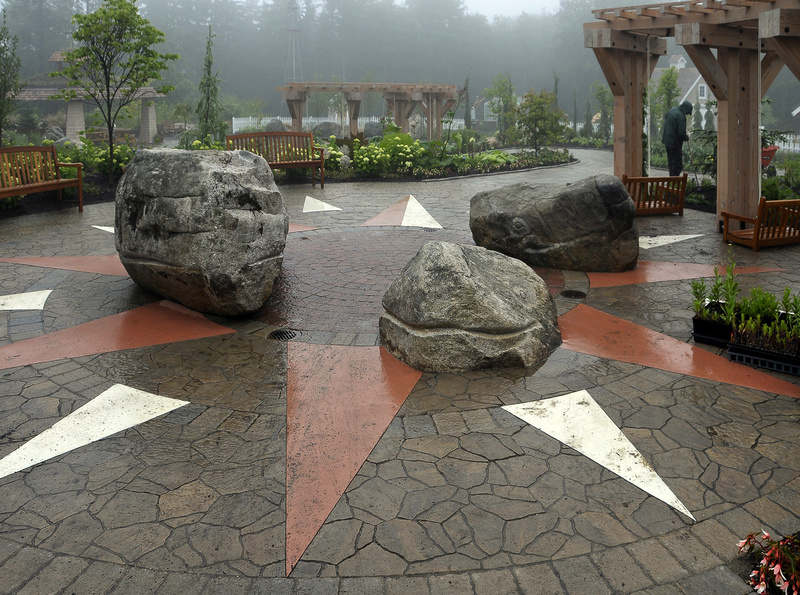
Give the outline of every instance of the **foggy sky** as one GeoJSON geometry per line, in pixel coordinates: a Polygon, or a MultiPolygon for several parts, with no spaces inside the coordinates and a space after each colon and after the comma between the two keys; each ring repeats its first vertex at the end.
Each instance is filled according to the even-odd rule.
{"type": "Polygon", "coordinates": [[[519,16],[522,12],[526,12],[530,14],[538,14],[545,12],[552,14],[556,13],[559,7],[559,0],[463,0],[468,12],[481,14],[488,17],[490,21],[496,16],[514,17],[519,16]]]}

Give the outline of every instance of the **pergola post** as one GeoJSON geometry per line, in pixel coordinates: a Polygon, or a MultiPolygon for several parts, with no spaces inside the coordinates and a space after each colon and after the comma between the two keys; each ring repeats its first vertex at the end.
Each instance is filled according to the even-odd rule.
{"type": "Polygon", "coordinates": [[[80,142],[80,134],[86,130],[83,103],[83,99],[72,99],[67,102],[66,125],[65,135],[68,140],[75,143],[80,142]]]}
{"type": "Polygon", "coordinates": [[[283,97],[287,104],[290,115],[292,118],[292,131],[301,132],[303,124],[303,116],[305,111],[308,94],[307,92],[297,91],[283,91],[283,97]]]}
{"type": "Polygon", "coordinates": [[[590,29],[585,32],[585,46],[592,48],[608,83],[614,98],[614,174],[620,178],[624,174],[631,176],[642,176],[643,168],[644,91],[660,56],[666,54],[666,42],[662,39],[607,29],[590,29]]]}
{"type": "Polygon", "coordinates": [[[139,142],[146,144],[152,144],[157,133],[157,125],[155,105],[154,102],[143,99],[141,106],[139,134],[139,142]]]}
{"type": "Polygon", "coordinates": [[[351,138],[355,138],[359,134],[358,121],[362,97],[362,93],[351,92],[353,93],[344,93],[347,104],[349,123],[349,133],[351,138]]]}
{"type": "MultiPolygon", "coordinates": [[[[718,227],[722,222],[721,211],[727,211],[752,217],[757,214],[761,175],[761,152],[759,123],[762,92],[760,50],[757,31],[695,23],[676,27],[676,42],[684,47],[717,99],[718,106],[717,201],[718,227]],[[716,57],[710,50],[716,48],[716,57]]],[[[774,79],[773,69],[768,68],[769,75],[774,79]]],[[[766,58],[771,64],[774,60],[772,56],[766,58]]]]}

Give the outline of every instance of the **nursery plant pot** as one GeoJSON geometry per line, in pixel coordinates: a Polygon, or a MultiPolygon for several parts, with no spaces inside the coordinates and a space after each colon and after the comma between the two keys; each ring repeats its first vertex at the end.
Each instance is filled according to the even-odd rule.
{"type": "Polygon", "coordinates": [[[696,316],[692,318],[693,324],[693,336],[696,343],[701,343],[713,345],[719,347],[726,347],[730,341],[731,335],[731,327],[724,322],[701,319],[696,316]]]}
{"type": "Polygon", "coordinates": [[[788,356],[773,352],[745,346],[740,344],[730,343],[728,346],[728,354],[731,361],[755,367],[763,368],[779,372],[800,376],[800,358],[788,356]]]}

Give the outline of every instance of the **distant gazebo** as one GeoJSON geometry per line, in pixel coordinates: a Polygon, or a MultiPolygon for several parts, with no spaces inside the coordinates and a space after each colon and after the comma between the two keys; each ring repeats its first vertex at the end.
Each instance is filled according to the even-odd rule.
{"type": "MultiPolygon", "coordinates": [[[[142,103],[138,141],[142,143],[149,144],[154,141],[157,129],[157,124],[155,106],[152,100],[166,96],[151,87],[142,87],[137,94],[136,99],[143,99],[142,103]]],[[[68,101],[66,113],[67,119],[65,134],[67,139],[74,142],[78,142],[80,136],[86,129],[83,105],[85,100],[80,96],[81,92],[78,88],[78,98],[68,101]]],[[[45,101],[63,90],[64,86],[27,86],[18,94],[18,99],[22,101],[45,101]]],[[[57,70],[61,70],[65,62],[64,57],[65,52],[54,52],[48,61],[57,63],[57,70]]]]}

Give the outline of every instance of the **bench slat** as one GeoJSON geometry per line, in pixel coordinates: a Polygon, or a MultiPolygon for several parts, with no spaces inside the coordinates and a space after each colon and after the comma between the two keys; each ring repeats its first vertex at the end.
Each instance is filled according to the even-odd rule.
{"type": "Polygon", "coordinates": [[[315,185],[315,172],[318,167],[320,171],[321,188],[324,188],[324,157],[319,149],[315,149],[312,133],[286,131],[288,132],[259,132],[235,134],[226,136],[226,149],[231,150],[246,150],[263,157],[273,169],[281,169],[305,167],[310,167],[312,171],[312,185],[315,185]]]}
{"type": "Polygon", "coordinates": [[[723,221],[724,241],[730,241],[751,247],[755,251],[762,247],[775,246],[800,243],[800,199],[767,201],[765,197],[761,197],[756,218],[751,218],[726,212],[722,212],[723,221]],[[741,225],[753,225],[749,229],[731,230],[731,221],[739,221],[741,225]]]}
{"type": "Polygon", "coordinates": [[[637,216],[644,215],[667,214],[673,213],[683,215],[685,196],[689,174],[684,173],[681,177],[636,177],[623,175],[622,180],[635,203],[637,216]]]}
{"type": "Polygon", "coordinates": [[[78,199],[79,211],[83,211],[82,180],[82,164],[59,164],[56,150],[54,146],[40,147],[0,147],[0,198],[4,198],[54,190],[58,190],[59,208],[62,202],[62,188],[76,187],[78,191],[78,199]],[[77,178],[61,178],[60,167],[74,167],[77,171],[77,178]]]}

